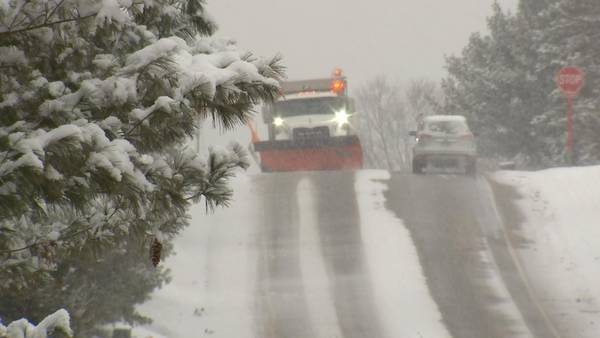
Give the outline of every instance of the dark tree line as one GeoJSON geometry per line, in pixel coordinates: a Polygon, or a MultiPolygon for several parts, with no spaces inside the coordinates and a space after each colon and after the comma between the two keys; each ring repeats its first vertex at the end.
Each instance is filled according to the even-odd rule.
{"type": "Polygon", "coordinates": [[[496,3],[493,7],[493,15],[488,18],[489,34],[474,33],[461,55],[447,58],[448,75],[442,84],[446,99],[444,109],[445,113],[466,115],[477,132],[485,137],[479,137],[479,147],[484,156],[499,159],[516,161],[521,168],[541,168],[565,164],[566,114],[566,103],[555,82],[555,76],[561,67],[569,65],[577,66],[585,72],[586,84],[575,101],[575,159],[578,164],[598,163],[600,156],[600,52],[598,46],[600,26],[600,2],[593,0],[522,0],[515,14],[505,11],[496,3]]]}

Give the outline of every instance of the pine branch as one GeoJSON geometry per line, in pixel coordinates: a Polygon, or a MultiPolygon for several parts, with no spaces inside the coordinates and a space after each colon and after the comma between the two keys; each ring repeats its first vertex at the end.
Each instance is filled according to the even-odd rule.
{"type": "Polygon", "coordinates": [[[67,236],[61,237],[54,241],[46,240],[40,241],[36,241],[33,243],[24,247],[23,247],[16,249],[6,250],[0,251],[0,254],[10,254],[27,250],[31,249],[39,245],[50,242],[62,242],[67,241],[74,238],[79,235],[89,231],[90,230],[95,226],[92,225],[90,226],[85,228],[78,231],[67,236]]]}
{"type": "Polygon", "coordinates": [[[18,249],[6,250],[0,251],[0,254],[10,254],[18,252],[27,250],[37,246],[38,245],[42,243],[40,242],[35,242],[32,244],[18,249]]]}
{"type": "MultiPolygon", "coordinates": [[[[29,18],[31,23],[35,22],[38,18],[45,17],[43,23],[37,25],[25,27],[25,28],[14,30],[11,29],[14,25],[20,13],[25,6],[34,0],[26,0],[22,7],[18,10],[20,11],[14,15],[13,20],[10,25],[7,26],[7,31],[0,32],[0,37],[8,35],[13,34],[21,33],[45,27],[50,27],[59,24],[76,21],[84,20],[88,18],[96,16],[98,13],[96,12],[83,16],[78,15],[77,17],[49,22],[50,18],[51,18],[55,15],[59,8],[63,5],[66,0],[62,0],[54,7],[50,13],[41,13],[37,18],[33,19],[29,18]]],[[[131,3],[131,6],[127,7],[128,10],[132,8],[137,5],[144,4],[144,2],[135,2],[135,1],[131,3]]],[[[17,26],[23,23],[27,17],[24,15],[22,19],[17,26]]],[[[76,13],[79,13],[78,9],[76,13]]]]}
{"type": "Polygon", "coordinates": [[[8,27],[12,27],[15,23],[15,22],[19,16],[19,15],[25,6],[31,2],[33,0],[26,0],[21,6],[18,11],[14,16],[12,21],[9,25],[8,27]]]}
{"type": "Polygon", "coordinates": [[[278,80],[280,80],[286,77],[285,75],[286,67],[282,64],[283,56],[280,54],[276,54],[275,56],[270,59],[267,65],[269,71],[262,75],[278,80]]]}
{"type": "Polygon", "coordinates": [[[0,38],[13,34],[23,33],[29,31],[41,28],[48,27],[64,23],[84,20],[96,16],[97,12],[89,15],[81,16],[74,18],[59,20],[53,22],[45,23],[40,24],[16,30],[11,30],[0,32],[0,38]]]}
{"type": "Polygon", "coordinates": [[[61,7],[65,0],[60,0],[60,1],[54,8],[50,13],[50,14],[46,16],[46,20],[45,18],[44,23],[47,23],[50,18],[54,15],[57,10],[61,7]]]}

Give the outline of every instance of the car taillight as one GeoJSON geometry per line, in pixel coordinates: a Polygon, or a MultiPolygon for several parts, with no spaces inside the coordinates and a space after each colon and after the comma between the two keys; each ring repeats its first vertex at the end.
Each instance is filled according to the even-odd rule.
{"type": "Polygon", "coordinates": [[[432,138],[432,135],[423,133],[420,133],[417,138],[417,142],[423,142],[428,140],[432,138]]]}
{"type": "Polygon", "coordinates": [[[467,133],[469,134],[464,134],[459,138],[466,140],[472,140],[474,137],[472,133],[467,133]]]}

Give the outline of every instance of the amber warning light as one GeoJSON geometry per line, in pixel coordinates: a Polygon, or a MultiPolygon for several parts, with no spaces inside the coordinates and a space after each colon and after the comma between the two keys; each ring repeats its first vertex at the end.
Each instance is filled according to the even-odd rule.
{"type": "Polygon", "coordinates": [[[331,82],[331,89],[332,91],[337,93],[343,91],[345,87],[345,83],[343,80],[339,79],[333,79],[331,82]]]}

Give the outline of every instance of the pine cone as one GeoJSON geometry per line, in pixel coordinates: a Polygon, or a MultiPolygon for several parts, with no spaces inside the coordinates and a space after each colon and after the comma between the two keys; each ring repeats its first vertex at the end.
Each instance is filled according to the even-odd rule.
{"type": "Polygon", "coordinates": [[[46,241],[48,242],[43,242],[38,245],[38,250],[40,258],[44,259],[47,263],[51,264],[51,263],[55,262],[56,256],[56,252],[58,245],[55,241],[46,241]]]}
{"type": "Polygon", "coordinates": [[[150,256],[153,266],[155,267],[160,263],[162,250],[162,245],[158,239],[154,238],[153,239],[150,249],[150,256]]]}

